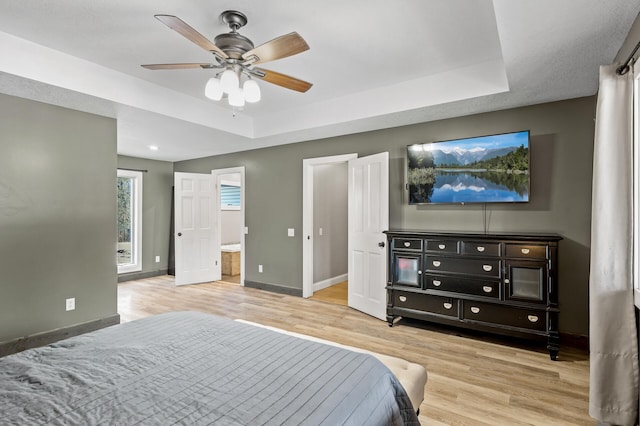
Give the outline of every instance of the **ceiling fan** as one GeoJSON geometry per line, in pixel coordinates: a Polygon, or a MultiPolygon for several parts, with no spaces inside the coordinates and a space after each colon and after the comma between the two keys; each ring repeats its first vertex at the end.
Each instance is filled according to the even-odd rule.
{"type": "Polygon", "coordinates": [[[289,89],[300,92],[306,92],[312,87],[311,83],[283,74],[255,66],[263,63],[288,57],[310,49],[307,43],[296,31],[276,38],[256,47],[250,39],[238,33],[238,30],[247,24],[247,18],[243,13],[232,10],[228,10],[221,13],[220,17],[221,21],[228,25],[231,31],[216,36],[212,42],[179,18],[171,15],[154,15],[158,20],[200,47],[213,54],[213,62],[205,63],[146,64],[141,66],[151,70],[162,70],[199,68],[208,69],[221,69],[221,79],[214,78],[210,79],[204,92],[209,98],[220,100],[225,92],[228,96],[230,104],[236,106],[232,101],[234,97],[238,97],[237,89],[241,80],[245,76],[245,97],[248,102],[260,100],[259,88],[252,77],[289,89]],[[255,93],[257,89],[257,100],[255,93]]]}

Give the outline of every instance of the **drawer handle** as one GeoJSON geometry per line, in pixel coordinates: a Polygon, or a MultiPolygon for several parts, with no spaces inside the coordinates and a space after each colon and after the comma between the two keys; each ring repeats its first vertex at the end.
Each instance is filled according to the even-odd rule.
{"type": "Polygon", "coordinates": [[[490,265],[485,264],[481,267],[483,267],[483,270],[488,272],[492,271],[493,267],[490,265]]]}
{"type": "Polygon", "coordinates": [[[432,262],[433,266],[438,267],[442,264],[441,263],[440,261],[434,261],[432,262]]]}
{"type": "Polygon", "coordinates": [[[482,288],[485,293],[491,293],[493,289],[492,288],[491,286],[483,286],[482,288]]]}
{"type": "Polygon", "coordinates": [[[409,242],[404,242],[404,246],[406,247],[410,247],[411,245],[411,243],[409,242]]]}
{"type": "Polygon", "coordinates": [[[485,247],[483,246],[480,246],[476,247],[477,251],[482,252],[483,252],[485,251],[485,247]]]}
{"type": "Polygon", "coordinates": [[[522,254],[526,254],[525,255],[530,253],[530,249],[526,248],[522,248],[521,250],[522,254]]]}
{"type": "Polygon", "coordinates": [[[528,317],[527,317],[530,322],[534,323],[538,321],[539,319],[540,318],[536,315],[528,315],[528,317]]]}
{"type": "Polygon", "coordinates": [[[444,244],[439,244],[438,247],[439,249],[444,250],[446,247],[446,245],[444,244]]]}
{"type": "Polygon", "coordinates": [[[399,300],[402,302],[406,302],[407,299],[406,296],[399,296],[399,300]]]}
{"type": "Polygon", "coordinates": [[[444,308],[448,310],[452,308],[452,303],[446,302],[444,302],[443,305],[444,308]]]}
{"type": "Polygon", "coordinates": [[[437,287],[441,285],[441,281],[437,280],[434,280],[432,281],[433,285],[437,287]]]}
{"type": "Polygon", "coordinates": [[[480,312],[480,308],[473,306],[471,308],[470,306],[470,311],[475,314],[478,314],[480,312]]]}

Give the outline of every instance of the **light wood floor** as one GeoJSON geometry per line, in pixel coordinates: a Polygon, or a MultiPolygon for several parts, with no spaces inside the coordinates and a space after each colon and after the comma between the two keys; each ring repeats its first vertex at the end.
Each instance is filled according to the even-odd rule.
{"type": "Polygon", "coordinates": [[[542,345],[526,346],[484,334],[464,334],[459,331],[418,322],[401,321],[392,328],[385,323],[344,306],[263,291],[221,282],[175,287],[173,277],[166,276],[122,283],[118,285],[118,308],[123,322],[164,312],[182,310],[197,310],[235,319],[240,318],[403,358],[425,366],[429,376],[425,390],[425,399],[420,408],[421,425],[579,425],[596,424],[588,416],[589,363],[586,351],[562,347],[557,362],[552,362],[542,345]]]}
{"type": "Polygon", "coordinates": [[[240,284],[241,280],[241,275],[237,274],[239,275],[222,275],[221,281],[223,281],[227,283],[236,284],[240,284]]]}
{"type": "Polygon", "coordinates": [[[339,283],[321,290],[314,292],[310,299],[320,301],[346,306],[348,302],[348,280],[343,282],[339,283]]]}

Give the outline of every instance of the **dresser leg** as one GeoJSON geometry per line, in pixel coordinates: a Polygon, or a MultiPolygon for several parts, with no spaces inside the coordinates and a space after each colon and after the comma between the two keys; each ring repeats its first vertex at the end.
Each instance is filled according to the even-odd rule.
{"type": "Polygon", "coordinates": [[[559,336],[557,332],[552,332],[548,337],[548,341],[547,348],[549,352],[550,358],[553,362],[557,360],[557,356],[559,352],[559,336]]]}
{"type": "Polygon", "coordinates": [[[389,327],[393,327],[394,316],[391,316],[387,315],[387,319],[388,325],[389,327]]]}

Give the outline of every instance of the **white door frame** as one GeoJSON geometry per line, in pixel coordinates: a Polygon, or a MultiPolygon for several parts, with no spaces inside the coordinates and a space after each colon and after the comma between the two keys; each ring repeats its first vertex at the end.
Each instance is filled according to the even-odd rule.
{"type": "MultiPolygon", "coordinates": [[[[243,230],[240,237],[240,244],[241,248],[240,255],[240,284],[244,287],[245,273],[245,234],[246,230],[245,225],[246,214],[245,193],[245,166],[237,166],[239,167],[234,167],[219,169],[215,169],[211,171],[217,186],[219,183],[219,176],[225,174],[238,173],[240,174],[241,196],[241,226],[243,230]]],[[[218,220],[217,238],[218,242],[217,246],[220,247],[221,243],[221,220],[218,220]]],[[[216,202],[216,209],[219,214],[221,211],[220,198],[219,194],[219,190],[216,202]]],[[[219,251],[215,256],[221,271],[221,254],[219,251]]]]}
{"type": "Polygon", "coordinates": [[[313,247],[314,225],[313,213],[314,183],[314,166],[346,163],[352,159],[358,158],[358,154],[353,153],[333,156],[306,159],[303,160],[303,292],[302,297],[307,298],[313,296],[313,247]]]}

